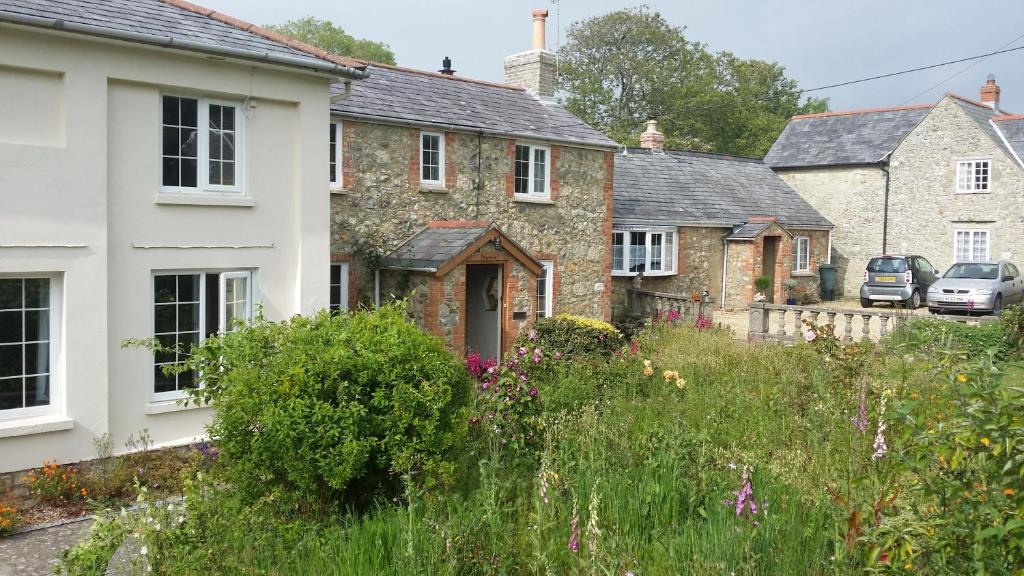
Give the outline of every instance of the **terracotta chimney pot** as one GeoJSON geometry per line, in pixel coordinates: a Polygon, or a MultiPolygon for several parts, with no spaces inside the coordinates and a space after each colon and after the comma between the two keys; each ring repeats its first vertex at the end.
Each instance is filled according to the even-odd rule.
{"type": "Polygon", "coordinates": [[[549,14],[548,10],[535,10],[532,12],[533,20],[533,34],[532,49],[537,50],[546,50],[546,20],[549,14]]]}
{"type": "Polygon", "coordinates": [[[640,139],[640,147],[657,151],[663,151],[665,138],[664,134],[658,131],[658,122],[654,119],[648,119],[647,124],[646,131],[641,134],[640,139]]]}
{"type": "Polygon", "coordinates": [[[1000,88],[996,83],[994,74],[989,74],[987,78],[986,83],[981,89],[980,94],[980,99],[982,103],[996,110],[999,110],[1000,88]]]}

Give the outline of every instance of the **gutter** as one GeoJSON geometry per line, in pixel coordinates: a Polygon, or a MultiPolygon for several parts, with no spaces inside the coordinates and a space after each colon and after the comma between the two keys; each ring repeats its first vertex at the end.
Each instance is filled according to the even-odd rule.
{"type": "Polygon", "coordinates": [[[235,58],[291,67],[299,67],[352,79],[363,79],[369,77],[368,72],[318,59],[274,54],[252,50],[213,45],[165,36],[116,30],[85,24],[70,22],[60,19],[38,17],[8,12],[0,12],[0,21],[27,26],[50,29],[155,46],[163,48],[200,52],[231,58],[235,58]]]}

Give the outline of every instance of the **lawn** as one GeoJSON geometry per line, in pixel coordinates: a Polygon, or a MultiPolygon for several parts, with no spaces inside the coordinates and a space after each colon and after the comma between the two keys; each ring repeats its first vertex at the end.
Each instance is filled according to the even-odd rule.
{"type": "MultiPolygon", "coordinates": [[[[923,477],[973,483],[982,475],[993,485],[992,511],[960,510],[976,523],[1014,516],[1018,501],[1007,480],[998,485],[983,463],[994,458],[986,452],[960,454],[961,468],[948,474],[934,460],[946,447],[937,443],[923,456],[915,435],[937,425],[959,430],[948,383],[985,383],[998,398],[1021,373],[1019,366],[963,368],[975,358],[952,358],[905,337],[883,348],[866,344],[844,349],[818,329],[813,342],[790,347],[737,343],[727,332],[680,325],[651,327],[613,356],[545,357],[529,373],[530,398],[509,400],[493,391],[496,378],[472,381],[470,399],[459,415],[467,430],[454,449],[452,473],[445,482],[428,482],[414,457],[405,469],[392,469],[397,491],[384,489],[325,513],[304,512],[272,491],[255,498],[224,474],[185,481],[187,510],[152,510],[144,520],[100,522],[98,540],[115,541],[134,530],[145,541],[147,564],[158,574],[653,574],[842,574],[868,571],[954,573],[964,566],[1020,569],[1011,551],[981,562],[938,551],[962,547],[963,541],[940,542],[927,551],[938,520],[947,516],[946,492],[919,489],[923,477]]],[[[1012,520],[992,543],[1018,545],[1012,520]]],[[[1007,433],[1017,424],[991,424],[990,436],[1007,433]]],[[[529,368],[532,349],[519,356],[529,368]]],[[[70,573],[90,573],[69,563],[70,573]]]]}

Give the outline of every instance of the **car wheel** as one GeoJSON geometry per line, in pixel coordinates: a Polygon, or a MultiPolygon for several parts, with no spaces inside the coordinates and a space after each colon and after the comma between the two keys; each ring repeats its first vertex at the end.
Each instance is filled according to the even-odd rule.
{"type": "Polygon", "coordinates": [[[860,303],[863,309],[864,308],[872,308],[873,306],[873,301],[869,299],[861,298],[860,299],[860,303]]]}
{"type": "Polygon", "coordinates": [[[999,315],[1002,311],[1002,298],[1001,294],[997,295],[993,304],[992,315],[999,315]]]}
{"type": "Polygon", "coordinates": [[[921,298],[919,290],[914,290],[910,298],[906,302],[906,307],[912,310],[915,310],[920,307],[921,303],[921,298]]]}

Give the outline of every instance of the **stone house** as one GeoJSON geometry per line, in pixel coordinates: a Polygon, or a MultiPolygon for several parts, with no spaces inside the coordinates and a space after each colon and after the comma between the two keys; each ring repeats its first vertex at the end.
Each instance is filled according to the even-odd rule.
{"type": "Polygon", "coordinates": [[[232,18],[176,0],[139,0],[106,3],[89,0],[0,0],[0,474],[41,465],[43,460],[70,462],[96,457],[93,440],[107,433],[119,449],[129,436],[147,428],[156,446],[184,443],[203,435],[210,409],[179,406],[176,402],[195,381],[189,374],[166,376],[160,368],[176,356],[122,348],[124,339],[156,337],[165,345],[193,343],[251,316],[258,301],[267,319],[280,320],[328,305],[329,209],[323,142],[332,80],[363,77],[358,63],[289,41],[232,18]]]}
{"type": "Polygon", "coordinates": [[[408,297],[411,317],[427,330],[441,336],[459,353],[474,351],[495,358],[536,318],[564,312],[600,318],[610,317],[610,254],[614,143],[554,103],[554,55],[544,47],[545,11],[534,12],[534,48],[506,58],[507,86],[456,76],[448,59],[438,73],[370,63],[368,79],[334,85],[331,109],[331,207],[332,305],[341,308],[408,297]]]}
{"type": "Polygon", "coordinates": [[[663,137],[652,119],[641,139],[641,147],[627,149],[615,156],[614,213],[612,232],[612,266],[615,318],[622,319],[626,313],[627,289],[641,273],[643,289],[684,295],[706,291],[725,309],[745,308],[755,295],[754,280],[761,275],[772,278],[766,298],[782,304],[787,298],[784,280],[796,279],[811,296],[817,293],[817,265],[828,261],[831,224],[759,159],[662,149],[663,137]]]}
{"type": "Polygon", "coordinates": [[[858,293],[866,263],[873,256],[884,254],[920,254],[942,271],[957,261],[1019,258],[1023,255],[1020,240],[1024,235],[1024,116],[1009,114],[999,108],[1000,89],[990,76],[976,101],[948,93],[938,103],[881,109],[834,112],[794,117],[764,159],[776,173],[835,224],[832,256],[838,267],[839,287],[850,296],[858,293]]]}

